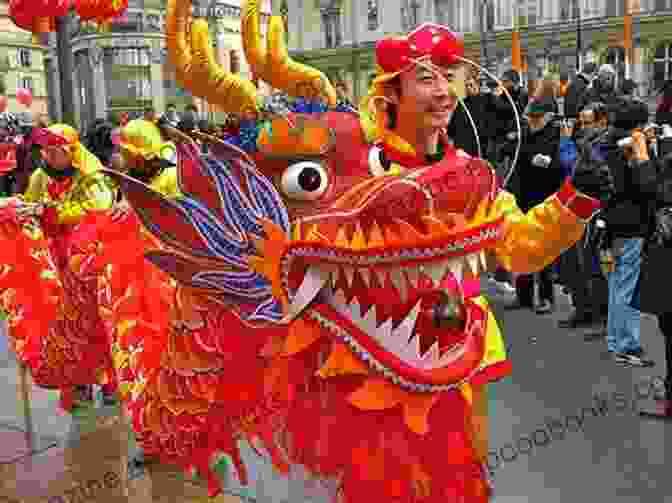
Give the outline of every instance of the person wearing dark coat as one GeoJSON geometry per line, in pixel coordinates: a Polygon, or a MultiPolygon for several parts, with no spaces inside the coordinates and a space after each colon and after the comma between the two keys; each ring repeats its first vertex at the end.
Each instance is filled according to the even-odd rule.
{"type": "Polygon", "coordinates": [[[608,165],[614,180],[615,190],[604,211],[609,236],[611,253],[614,258],[614,269],[609,275],[609,308],[607,330],[607,345],[615,360],[619,363],[634,366],[653,366],[653,361],[646,358],[640,339],[641,313],[631,306],[641,268],[641,255],[644,239],[648,233],[648,225],[655,210],[658,187],[656,161],[650,160],[646,138],[640,130],[648,121],[649,112],[646,103],[635,100],[619,109],[606,141],[609,146],[608,165]]]}
{"type": "Polygon", "coordinates": [[[588,104],[586,94],[593,80],[597,68],[595,63],[592,62],[584,64],[581,73],[577,74],[568,87],[565,95],[564,108],[564,113],[567,118],[577,118],[579,113],[586,104],[588,104]]]}
{"type": "Polygon", "coordinates": [[[478,145],[474,130],[476,126],[481,149],[481,156],[494,164],[492,143],[495,141],[497,132],[496,123],[504,117],[513,117],[512,107],[508,102],[504,103],[499,97],[492,93],[480,93],[475,79],[470,79],[467,83],[467,97],[463,100],[464,106],[459,105],[455,111],[447,130],[447,134],[453,141],[454,145],[472,156],[478,156],[478,145]],[[473,126],[466,111],[465,106],[474,122],[473,126]]]}
{"type": "MultiPolygon", "coordinates": [[[[559,190],[568,175],[563,169],[559,161],[560,127],[552,122],[554,106],[554,101],[546,97],[530,102],[527,112],[527,126],[524,132],[518,165],[512,176],[511,189],[522,211],[526,212],[559,190]]],[[[534,308],[538,314],[545,314],[554,310],[555,300],[553,282],[553,265],[549,265],[537,275],[521,275],[516,282],[517,302],[509,308],[534,308]],[[539,287],[539,302],[535,307],[534,290],[535,276],[539,287]]]]}

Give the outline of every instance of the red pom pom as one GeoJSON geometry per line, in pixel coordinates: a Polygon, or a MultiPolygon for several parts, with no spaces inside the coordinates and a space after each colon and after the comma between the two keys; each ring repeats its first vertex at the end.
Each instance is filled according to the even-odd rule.
{"type": "Polygon", "coordinates": [[[463,57],[464,55],[464,47],[461,40],[460,40],[452,33],[448,35],[443,34],[440,41],[433,47],[431,54],[431,59],[432,63],[438,66],[444,66],[456,64],[460,61],[456,56],[463,57]]]}
{"type": "Polygon", "coordinates": [[[376,46],[376,56],[377,62],[386,73],[396,72],[402,70],[408,63],[408,58],[410,51],[410,46],[409,41],[405,38],[391,38],[379,41],[376,46]]]}

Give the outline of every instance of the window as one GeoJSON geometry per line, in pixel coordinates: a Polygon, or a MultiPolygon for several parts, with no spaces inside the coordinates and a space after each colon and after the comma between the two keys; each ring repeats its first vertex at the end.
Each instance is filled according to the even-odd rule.
{"type": "Polygon", "coordinates": [[[404,27],[404,31],[409,31],[413,29],[418,26],[419,20],[419,10],[421,7],[419,0],[405,0],[405,5],[402,9],[402,15],[404,27]]]}
{"type": "Polygon", "coordinates": [[[32,92],[30,93],[33,93],[34,89],[33,78],[29,76],[24,76],[26,77],[21,77],[19,80],[19,87],[26,89],[32,92]]]}
{"type": "Polygon", "coordinates": [[[18,51],[18,61],[20,66],[25,68],[29,68],[32,66],[31,57],[31,50],[26,48],[20,48],[18,51]]]}
{"type": "Polygon", "coordinates": [[[379,25],[379,15],[378,0],[368,0],[368,29],[372,31],[378,29],[379,25]]]}
{"type": "Polygon", "coordinates": [[[654,73],[653,77],[654,83],[654,88],[659,89],[664,82],[672,78],[672,45],[662,44],[656,50],[654,60],[654,73]]]}
{"type": "Polygon", "coordinates": [[[326,48],[333,48],[338,46],[342,43],[342,38],[340,20],[340,9],[331,7],[333,8],[329,8],[323,9],[321,13],[325,37],[326,48]]]}

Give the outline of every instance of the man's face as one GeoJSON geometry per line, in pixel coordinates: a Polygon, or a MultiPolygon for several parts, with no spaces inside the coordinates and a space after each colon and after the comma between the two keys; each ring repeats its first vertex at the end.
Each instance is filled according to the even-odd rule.
{"type": "Polygon", "coordinates": [[[461,66],[436,67],[443,79],[430,70],[419,65],[401,74],[401,81],[402,95],[396,97],[398,108],[398,124],[409,122],[417,124],[419,128],[434,130],[447,127],[457,104],[456,92],[464,91],[465,71],[461,66]]]}
{"type": "Polygon", "coordinates": [[[42,157],[51,168],[63,170],[71,166],[72,160],[72,156],[68,147],[66,146],[49,146],[42,149],[42,157]]]}

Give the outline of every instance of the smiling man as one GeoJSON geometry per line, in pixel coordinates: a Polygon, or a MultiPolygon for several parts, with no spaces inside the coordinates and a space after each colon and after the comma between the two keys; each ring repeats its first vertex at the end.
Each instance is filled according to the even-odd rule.
{"type": "MultiPolygon", "coordinates": [[[[544,269],[561,253],[575,243],[583,233],[586,221],[598,206],[597,200],[589,196],[599,197],[609,190],[610,180],[606,173],[584,173],[566,182],[560,190],[531,207],[521,210],[512,194],[499,188],[491,165],[454,147],[446,132],[460,100],[465,97],[467,67],[462,40],[445,26],[425,24],[407,35],[379,41],[376,50],[378,72],[368,96],[369,107],[362,109],[369,140],[373,143],[369,157],[371,173],[375,176],[399,175],[418,184],[434,199],[434,212],[452,216],[453,232],[473,233],[483,226],[498,222],[502,225],[502,234],[486,247],[489,255],[508,271],[520,274],[530,274],[544,269]]],[[[487,455],[487,402],[484,385],[502,378],[511,372],[499,329],[490,312],[485,337],[486,352],[477,374],[462,389],[473,407],[468,421],[472,423],[474,447],[484,461],[487,455]]],[[[481,295],[478,274],[466,273],[459,283],[457,300],[450,291],[438,305],[434,317],[440,327],[446,323],[457,327],[468,302],[478,302],[489,312],[486,301],[481,295]]]]}

